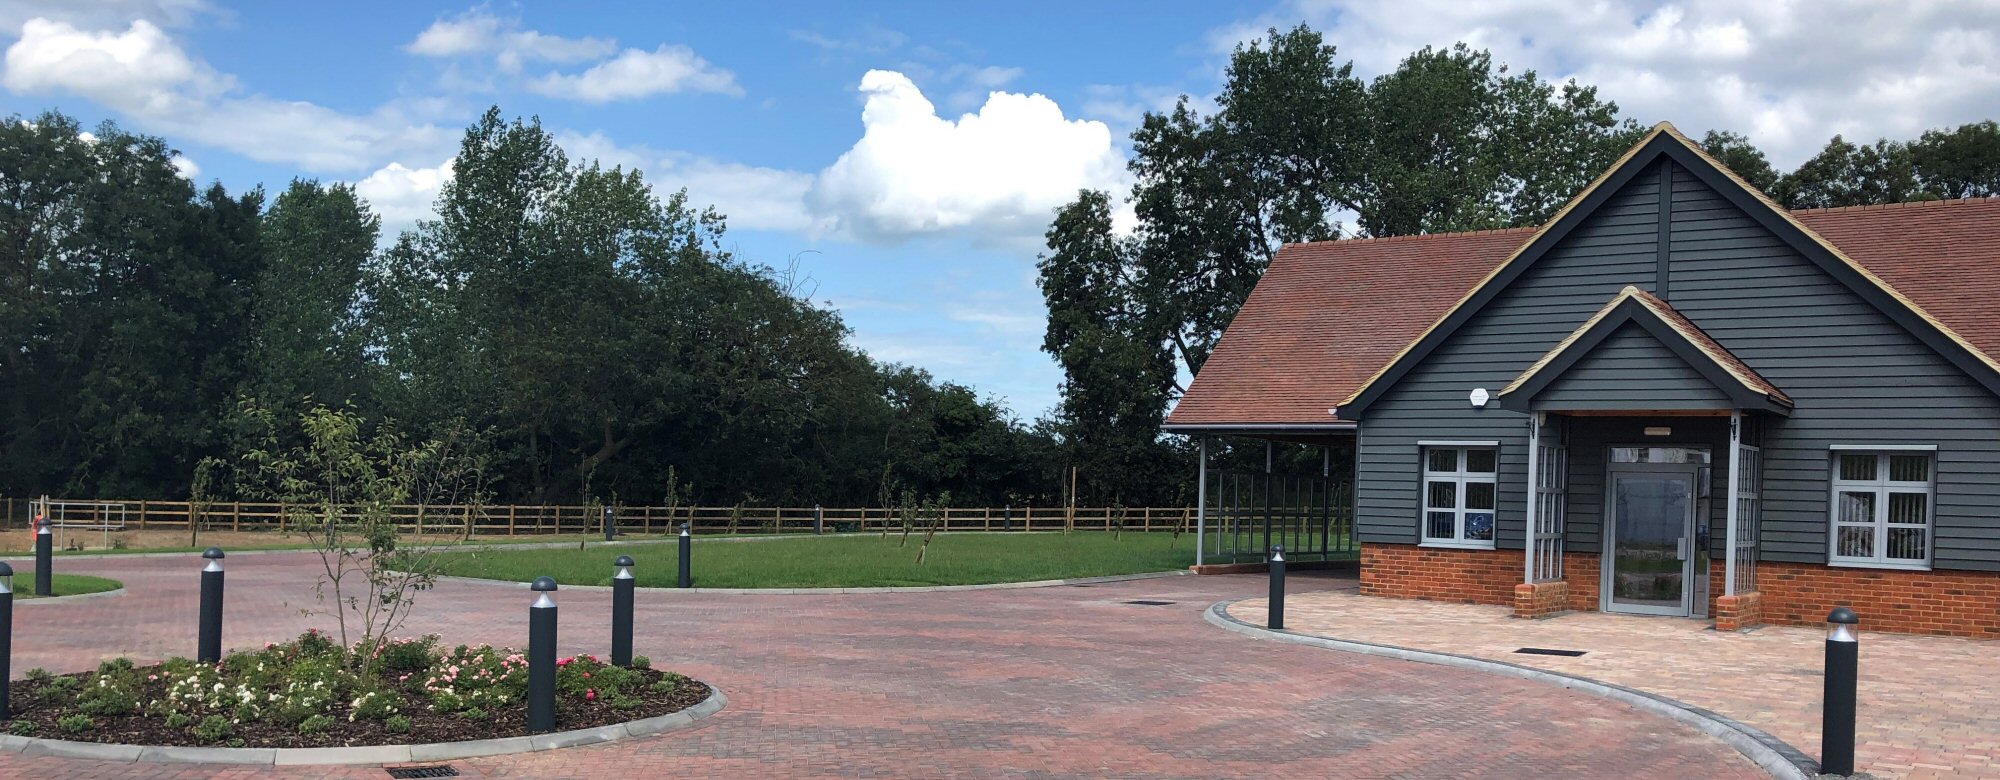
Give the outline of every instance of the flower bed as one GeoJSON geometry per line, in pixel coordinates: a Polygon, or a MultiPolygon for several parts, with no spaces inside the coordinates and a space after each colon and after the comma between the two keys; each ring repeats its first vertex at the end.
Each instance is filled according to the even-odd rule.
{"type": "MultiPolygon", "coordinates": [[[[5,730],[14,735],[81,741],[148,745],[297,748],[445,742],[518,736],[526,733],[527,660],[522,653],[483,645],[440,648],[435,637],[388,640],[370,652],[344,647],[314,630],[293,641],[230,654],[217,664],[200,664],[180,657],[142,668],[123,658],[105,662],[94,672],[57,676],[37,668],[12,687],[14,717],[5,730]]],[[[634,669],[615,667],[587,654],[557,660],[557,728],[580,729],[674,713],[704,701],[711,691],[703,683],[649,668],[643,657],[634,657],[634,669]]]]}

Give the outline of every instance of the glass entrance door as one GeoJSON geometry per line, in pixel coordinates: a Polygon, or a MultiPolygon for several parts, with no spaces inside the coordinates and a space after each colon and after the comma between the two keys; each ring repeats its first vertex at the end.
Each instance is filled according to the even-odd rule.
{"type": "Polygon", "coordinates": [[[1612,470],[1609,508],[1608,561],[1605,578],[1606,611],[1685,616],[1690,614],[1692,538],[1697,473],[1693,467],[1670,464],[1622,464],[1612,470]]]}

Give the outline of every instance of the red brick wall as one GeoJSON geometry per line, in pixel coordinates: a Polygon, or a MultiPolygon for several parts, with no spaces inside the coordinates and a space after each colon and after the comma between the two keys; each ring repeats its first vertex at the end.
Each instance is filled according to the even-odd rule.
{"type": "Polygon", "coordinates": [[[1568,586],[1569,608],[1576,611],[1598,611],[1600,607],[1601,581],[1600,574],[1600,556],[1594,554],[1564,553],[1564,577],[1568,586]]]}
{"type": "Polygon", "coordinates": [[[1810,564],[1759,562],[1757,576],[1763,620],[1768,623],[1820,627],[1834,606],[1851,606],[1861,617],[1861,630],[1990,638],[2000,638],[2000,573],[1951,571],[1908,571],[1839,568],[1810,564]]]}
{"type": "MultiPolygon", "coordinates": [[[[1523,552],[1518,550],[1466,550],[1366,543],[1361,545],[1360,592],[1364,595],[1511,606],[1515,605],[1515,587],[1523,581],[1523,552]]],[[[1563,560],[1569,610],[1597,611],[1600,591],[1598,555],[1566,553],[1563,560]]]]}
{"type": "Polygon", "coordinates": [[[1718,631],[1736,631],[1761,624],[1761,594],[1757,591],[1748,591],[1730,595],[1715,597],[1712,613],[1715,619],[1714,628],[1718,631]]]}
{"type": "Polygon", "coordinates": [[[1360,592],[1364,595],[1511,606],[1514,602],[1514,586],[1523,580],[1523,556],[1520,551],[1425,548],[1411,545],[1373,544],[1361,544],[1360,592]]]}

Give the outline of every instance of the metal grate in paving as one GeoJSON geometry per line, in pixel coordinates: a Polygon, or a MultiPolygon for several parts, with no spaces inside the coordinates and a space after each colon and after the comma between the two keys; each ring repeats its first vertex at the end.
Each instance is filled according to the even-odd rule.
{"type": "Polygon", "coordinates": [[[1586,651],[1560,649],[1531,648],[1519,648],[1513,652],[1517,654],[1543,655],[1552,656],[1577,657],[1585,655],[1586,651]]]}
{"type": "Polygon", "coordinates": [[[447,765],[431,765],[427,766],[409,766],[384,768],[391,778],[403,779],[408,778],[443,778],[460,776],[457,768],[447,765]]]}
{"type": "Polygon", "coordinates": [[[1129,600],[1123,603],[1132,605],[1157,606],[1171,605],[1175,603],[1171,601],[1151,600],[1129,600]]]}

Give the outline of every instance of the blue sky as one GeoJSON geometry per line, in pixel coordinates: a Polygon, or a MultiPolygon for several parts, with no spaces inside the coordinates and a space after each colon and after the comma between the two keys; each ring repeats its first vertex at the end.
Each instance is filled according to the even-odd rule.
{"type": "Polygon", "coordinates": [[[423,216],[464,126],[492,103],[511,115],[538,115],[574,156],[641,168],[659,187],[680,188],[730,214],[732,247],[745,258],[783,268],[796,262],[814,299],[840,308],[861,349],[978,388],[1032,419],[1055,404],[1059,373],[1039,349],[1043,313],[1032,267],[1049,211],[1083,186],[1124,190],[1127,135],[1142,112],[1215,92],[1230,48],[1270,26],[1312,22],[1366,75],[1382,72],[1414,48],[1466,40],[1519,67],[1593,83],[1643,123],[1668,118],[1694,134],[1714,126],[1747,133],[1782,165],[1796,165],[1832,135],[1910,137],[1923,128],[1978,119],[2000,94],[2000,46],[1994,6],[1939,4],[1889,10],[1866,3],[1644,2],[1579,6],[1554,0],[1226,3],[1213,2],[940,4],[936,3],[261,3],[194,0],[0,0],[0,102],[8,113],[32,114],[48,108],[164,136],[184,154],[190,176],[239,189],[304,176],[355,182],[395,229],[423,216]]]}

